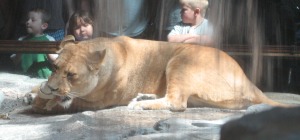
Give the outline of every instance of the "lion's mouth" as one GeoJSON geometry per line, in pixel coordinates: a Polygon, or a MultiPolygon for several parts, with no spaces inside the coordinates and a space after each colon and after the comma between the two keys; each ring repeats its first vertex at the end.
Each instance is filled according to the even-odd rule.
{"type": "Polygon", "coordinates": [[[68,96],[59,96],[60,100],[60,102],[65,102],[71,100],[72,98],[68,96]]]}
{"type": "Polygon", "coordinates": [[[71,106],[72,102],[73,101],[71,97],[67,96],[56,96],[55,99],[58,104],[64,108],[69,108],[71,106]]]}
{"type": "Polygon", "coordinates": [[[43,82],[41,85],[39,95],[39,97],[46,99],[53,99],[57,101],[58,102],[66,102],[72,99],[71,97],[66,95],[67,96],[58,95],[54,93],[49,89],[47,87],[46,85],[45,87],[46,83],[47,82],[43,82]]]}
{"type": "Polygon", "coordinates": [[[64,96],[52,94],[48,94],[44,92],[41,90],[40,91],[42,92],[39,93],[39,97],[46,99],[53,99],[57,101],[58,102],[66,102],[72,99],[72,98],[68,96],[64,96]]]}
{"type": "Polygon", "coordinates": [[[69,101],[73,99],[72,98],[68,96],[63,96],[55,95],[53,99],[54,100],[58,103],[64,103],[69,101]]]}

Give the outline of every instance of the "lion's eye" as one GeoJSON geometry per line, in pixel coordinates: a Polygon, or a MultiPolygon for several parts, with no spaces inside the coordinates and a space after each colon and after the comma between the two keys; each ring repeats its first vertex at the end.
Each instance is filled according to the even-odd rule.
{"type": "Polygon", "coordinates": [[[74,73],[68,72],[67,75],[68,80],[69,79],[73,79],[76,74],[74,73]]]}

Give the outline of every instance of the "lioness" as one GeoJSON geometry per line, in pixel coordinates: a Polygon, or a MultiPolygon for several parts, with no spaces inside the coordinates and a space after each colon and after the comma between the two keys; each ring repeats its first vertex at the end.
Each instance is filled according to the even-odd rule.
{"type": "Polygon", "coordinates": [[[234,109],[240,109],[248,106],[252,104],[266,103],[272,105],[282,105],[265,96],[259,89],[248,80],[243,71],[235,60],[225,53],[215,48],[201,46],[189,44],[173,43],[146,40],[132,39],[128,37],[104,38],[97,38],[89,41],[75,42],[73,36],[68,36],[62,41],[60,54],[58,58],[54,63],[55,70],[45,85],[40,88],[39,95],[32,102],[33,110],[39,113],[59,113],[102,109],[114,106],[128,105],[129,108],[134,109],[154,110],[167,109],[174,111],[182,111],[189,107],[197,107],[204,106],[234,109]],[[150,93],[148,94],[141,94],[137,97],[138,93],[150,93]]]}

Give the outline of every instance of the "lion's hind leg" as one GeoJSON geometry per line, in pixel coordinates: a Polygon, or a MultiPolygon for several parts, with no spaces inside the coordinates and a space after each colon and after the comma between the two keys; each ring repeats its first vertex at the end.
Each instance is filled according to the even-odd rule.
{"type": "Polygon", "coordinates": [[[194,93],[193,90],[195,88],[188,88],[191,87],[190,79],[193,79],[194,75],[192,75],[188,68],[184,67],[179,67],[177,64],[178,59],[173,59],[168,65],[166,72],[166,79],[167,83],[166,88],[166,93],[164,97],[162,98],[151,100],[146,100],[134,102],[129,103],[129,108],[131,109],[146,110],[163,110],[180,111],[184,111],[187,107],[187,101],[190,96],[194,93]]]}

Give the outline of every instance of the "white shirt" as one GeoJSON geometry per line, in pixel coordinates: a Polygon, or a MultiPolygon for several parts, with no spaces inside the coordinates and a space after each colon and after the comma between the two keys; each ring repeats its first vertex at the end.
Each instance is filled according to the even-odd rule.
{"type": "Polygon", "coordinates": [[[209,23],[207,19],[204,19],[202,23],[199,25],[195,27],[190,26],[189,24],[184,24],[186,23],[181,22],[174,26],[170,33],[169,32],[169,36],[173,35],[188,34],[205,35],[207,35],[212,36],[213,32],[212,26],[209,23]]]}

